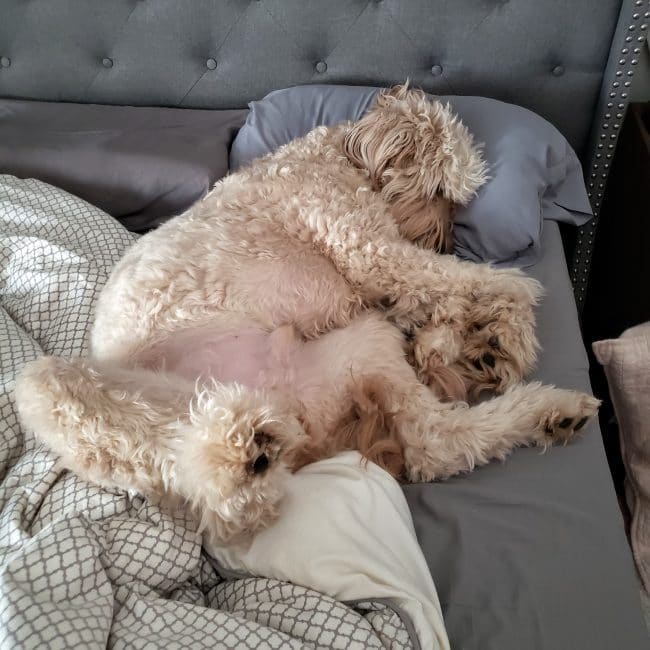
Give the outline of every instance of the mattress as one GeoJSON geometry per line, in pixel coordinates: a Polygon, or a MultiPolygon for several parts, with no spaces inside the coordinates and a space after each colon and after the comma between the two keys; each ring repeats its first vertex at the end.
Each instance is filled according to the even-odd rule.
{"type": "MultiPolygon", "coordinates": [[[[648,649],[648,639],[640,611],[636,578],[597,423],[592,423],[577,441],[542,454],[536,449],[519,449],[503,464],[496,462],[446,482],[404,487],[420,543],[437,587],[452,648],[466,650],[578,649],[629,650],[648,649]]],[[[547,294],[539,309],[539,333],[542,351],[535,378],[564,387],[590,390],[587,360],[557,224],[545,221],[542,239],[543,258],[527,271],[543,283],[547,294]]]]}

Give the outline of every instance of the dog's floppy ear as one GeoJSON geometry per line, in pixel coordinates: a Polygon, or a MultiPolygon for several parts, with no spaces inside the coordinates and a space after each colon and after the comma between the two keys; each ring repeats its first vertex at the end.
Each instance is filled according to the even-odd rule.
{"type": "Polygon", "coordinates": [[[410,108],[421,118],[418,127],[421,133],[420,138],[435,144],[422,152],[420,160],[430,171],[427,175],[432,186],[447,199],[456,204],[467,205],[479,189],[488,179],[488,167],[481,154],[481,147],[475,143],[472,135],[467,128],[453,112],[449,104],[444,105],[438,100],[426,100],[430,107],[426,113],[419,113],[423,109],[418,104],[410,108]]]}
{"type": "Polygon", "coordinates": [[[476,191],[487,180],[487,168],[469,131],[452,112],[449,106],[428,98],[421,90],[412,90],[405,84],[381,92],[374,107],[359,121],[352,125],[344,140],[344,153],[354,165],[367,171],[374,189],[382,189],[387,182],[398,177],[403,188],[407,185],[421,197],[431,201],[438,193],[453,203],[464,205],[470,201],[476,191]]]}

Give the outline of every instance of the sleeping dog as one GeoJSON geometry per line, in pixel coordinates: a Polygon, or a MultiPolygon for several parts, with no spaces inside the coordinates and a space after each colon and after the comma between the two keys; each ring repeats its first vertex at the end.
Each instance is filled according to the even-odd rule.
{"type": "Polygon", "coordinates": [[[62,465],[99,484],[139,492],[156,499],[181,500],[194,510],[211,539],[232,540],[268,524],[276,516],[286,473],[345,449],[357,449],[401,480],[420,481],[442,479],[508,454],[514,446],[566,441],[597,411],[598,401],[587,394],[521,382],[536,360],[533,307],[541,294],[539,285],[519,272],[470,263],[440,253],[449,247],[454,206],[466,204],[486,178],[486,168],[469,132],[445,106],[403,86],[382,93],[373,109],[357,122],[317,129],[219,182],[208,196],[182,215],[140,239],[116,267],[97,304],[90,358],[71,360],[46,357],[28,365],[17,381],[16,396],[22,422],[61,456],[62,465]],[[464,398],[490,388],[499,395],[471,406],[464,398]]]}

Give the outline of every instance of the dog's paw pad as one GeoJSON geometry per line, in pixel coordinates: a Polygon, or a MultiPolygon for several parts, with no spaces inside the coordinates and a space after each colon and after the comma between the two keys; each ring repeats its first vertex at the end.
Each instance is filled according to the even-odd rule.
{"type": "Polygon", "coordinates": [[[249,444],[248,453],[249,458],[248,469],[249,473],[253,475],[262,475],[270,468],[272,463],[279,459],[282,453],[283,449],[282,441],[276,436],[266,430],[258,430],[253,433],[252,444],[249,444]]]}
{"type": "Polygon", "coordinates": [[[584,428],[588,421],[597,414],[600,402],[591,396],[573,391],[561,391],[557,405],[544,415],[541,422],[541,428],[545,435],[544,444],[548,442],[566,442],[575,434],[584,428]]]}
{"type": "Polygon", "coordinates": [[[264,429],[253,433],[253,445],[251,445],[250,452],[251,459],[248,466],[250,474],[257,475],[262,475],[268,470],[273,460],[277,460],[282,451],[282,446],[279,440],[273,435],[264,429]]]}
{"type": "Polygon", "coordinates": [[[582,429],[587,422],[589,418],[590,417],[584,416],[576,423],[574,427],[574,431],[578,431],[582,429]]]}
{"type": "Polygon", "coordinates": [[[252,473],[257,475],[262,474],[269,468],[269,460],[266,454],[262,453],[252,462],[250,468],[252,473]]]}

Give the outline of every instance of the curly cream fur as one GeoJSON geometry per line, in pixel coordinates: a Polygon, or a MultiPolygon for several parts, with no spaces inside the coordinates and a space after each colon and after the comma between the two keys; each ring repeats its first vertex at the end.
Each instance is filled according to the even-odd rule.
{"type": "Polygon", "coordinates": [[[505,454],[517,444],[542,444],[567,438],[595,413],[597,401],[587,396],[550,387],[516,385],[535,362],[534,308],[540,285],[520,273],[472,264],[423,248],[430,243],[439,251],[447,247],[454,204],[467,202],[486,177],[485,166],[465,127],[441,103],[428,101],[422,93],[401,87],[382,94],[374,108],[358,122],[316,130],[218,183],[210,194],[186,213],[140,239],[117,265],[97,304],[90,360],[41,359],[29,365],[17,382],[16,395],[22,422],[60,454],[63,465],[96,482],[141,492],[153,498],[183,499],[196,512],[208,534],[223,541],[249,533],[276,517],[286,472],[344,449],[355,448],[396,475],[413,481],[446,477],[505,454]],[[444,393],[471,394],[487,387],[505,393],[483,404],[443,403],[444,393]],[[405,332],[412,332],[413,344],[405,344],[405,332]]]}

